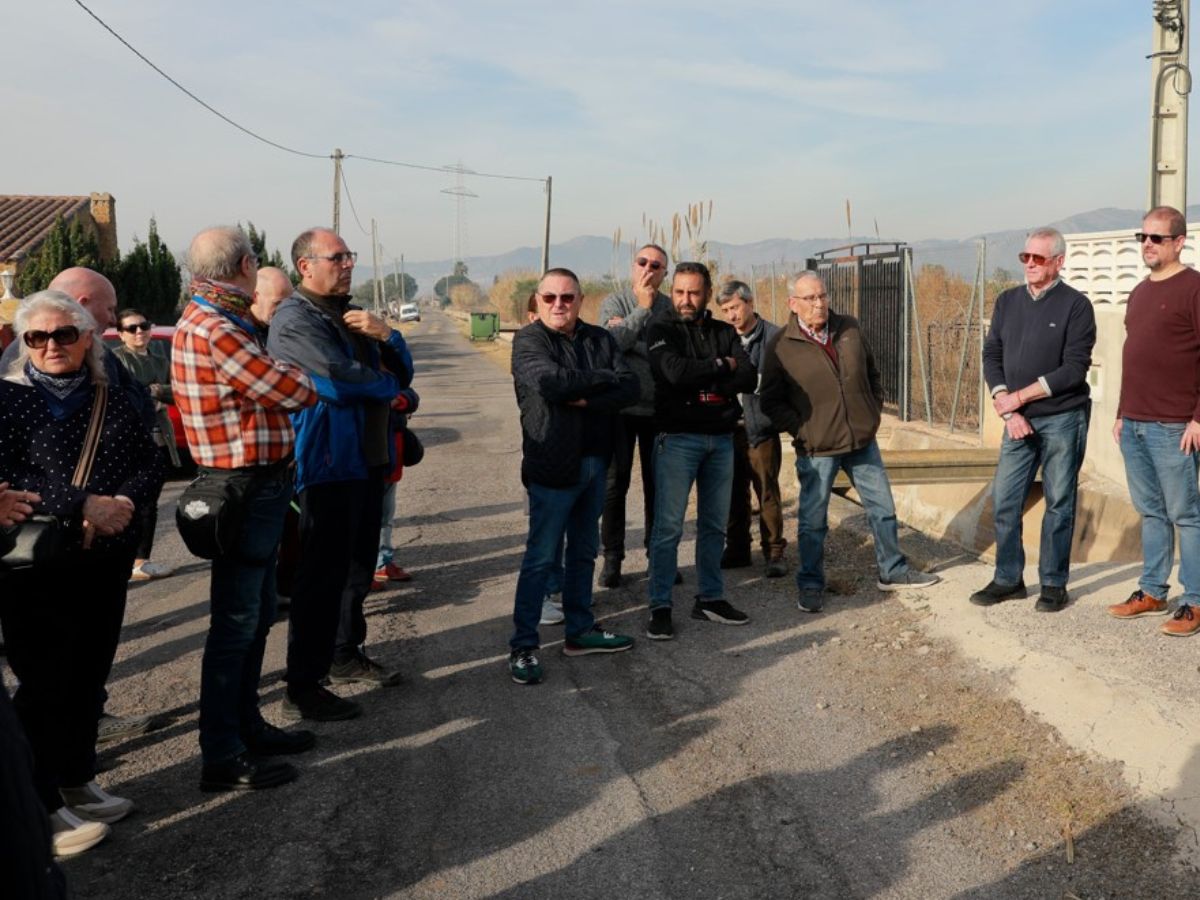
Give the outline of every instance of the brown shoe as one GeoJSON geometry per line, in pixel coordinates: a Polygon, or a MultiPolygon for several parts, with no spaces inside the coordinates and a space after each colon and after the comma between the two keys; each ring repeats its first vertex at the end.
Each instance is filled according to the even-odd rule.
{"type": "Polygon", "coordinates": [[[1168,611],[1168,602],[1158,599],[1140,590],[1135,590],[1124,603],[1112,605],[1107,608],[1110,615],[1120,619],[1130,619],[1150,615],[1165,615],[1168,611]]]}
{"type": "Polygon", "coordinates": [[[1173,636],[1191,636],[1200,631],[1200,614],[1192,605],[1184,604],[1179,606],[1174,615],[1161,627],[1161,631],[1165,634],[1173,636]]]}

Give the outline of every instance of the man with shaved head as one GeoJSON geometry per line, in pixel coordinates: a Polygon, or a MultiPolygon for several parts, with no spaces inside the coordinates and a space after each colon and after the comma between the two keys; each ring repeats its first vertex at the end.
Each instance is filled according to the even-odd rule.
{"type": "Polygon", "coordinates": [[[282,301],[293,294],[295,289],[287,273],[277,267],[263,267],[258,270],[257,281],[250,310],[257,324],[265,329],[282,301]]]}

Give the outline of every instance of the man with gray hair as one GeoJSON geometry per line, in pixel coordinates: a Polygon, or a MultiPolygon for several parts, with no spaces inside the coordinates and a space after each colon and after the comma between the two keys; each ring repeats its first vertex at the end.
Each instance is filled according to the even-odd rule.
{"type": "MultiPolygon", "coordinates": [[[[779,431],[762,410],[757,383],[754,391],[741,394],[742,428],[734,431],[734,459],[733,480],[725,548],[721,561],[722,568],[738,568],[751,566],[751,512],[750,493],[752,487],[759,503],[759,530],[767,577],[781,577],[787,573],[787,564],[782,555],[787,542],[783,535],[783,519],[778,478],[782,455],[779,431]]],[[[757,370],[761,371],[764,349],[781,331],[780,327],[759,316],[755,310],[753,293],[749,285],[732,279],[719,291],[718,302],[725,321],[733,326],[747,354],[757,370]]]]}
{"type": "Polygon", "coordinates": [[[1068,604],[1067,584],[1074,527],[1078,476],[1085,450],[1091,403],[1087,375],[1096,338],[1095,316],[1090,300],[1059,278],[1065,257],[1065,243],[1062,234],[1053,228],[1040,228],[1030,233],[1018,258],[1024,267],[1025,283],[998,295],[983,350],[983,366],[995,413],[1004,420],[1004,434],[992,490],[996,547],[994,580],[969,598],[974,605],[987,606],[1025,596],[1022,512],[1040,466],[1044,505],[1038,562],[1040,595],[1034,609],[1044,612],[1057,612],[1068,604]]]}
{"type": "Polygon", "coordinates": [[[192,296],[179,321],[172,342],[172,386],[191,452],[205,478],[242,484],[241,525],[233,547],[213,560],[210,589],[210,625],[202,660],[199,728],[202,758],[201,789],[207,791],[244,790],[274,787],[296,778],[296,769],[269,757],[302,752],[314,746],[315,736],[309,731],[286,732],[265,722],[258,708],[258,688],[266,640],[275,612],[275,562],[286,511],[292,499],[292,457],[295,440],[289,414],[313,405],[318,397],[312,380],[299,369],[268,356],[250,313],[259,262],[246,236],[238,228],[220,227],[204,230],[194,238],[188,252],[192,296]]]}
{"type": "Polygon", "coordinates": [[[763,410],[779,429],[792,435],[800,490],[798,516],[798,608],[805,613],[821,612],[825,587],[824,544],[828,529],[828,506],[838,470],[845,470],[866,511],[873,537],[878,573],[877,588],[888,591],[932,585],[941,578],[911,569],[899,546],[897,518],[890,485],[876,438],[884,395],[871,350],[855,318],[831,311],[827,289],[818,273],[806,270],[797,278],[788,301],[792,314],[781,335],[765,352],[760,391],[763,410]]]}

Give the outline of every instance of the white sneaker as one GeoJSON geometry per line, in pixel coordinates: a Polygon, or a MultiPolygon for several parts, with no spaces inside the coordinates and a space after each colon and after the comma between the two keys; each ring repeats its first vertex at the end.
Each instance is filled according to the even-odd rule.
{"type": "Polygon", "coordinates": [[[175,568],[165,564],[147,561],[133,569],[130,578],[131,581],[143,581],[158,578],[168,577],[174,574],[175,568]]]}
{"type": "Polygon", "coordinates": [[[556,602],[553,598],[561,595],[553,594],[547,594],[544,598],[541,617],[539,623],[541,625],[555,625],[562,624],[565,620],[565,616],[560,602],[556,602]]]}
{"type": "Polygon", "coordinates": [[[110,795],[93,781],[79,787],[61,789],[60,794],[70,812],[82,819],[98,822],[113,823],[123,818],[133,810],[134,805],[131,800],[110,795]]]}
{"type": "Polygon", "coordinates": [[[52,829],[52,845],[54,856],[58,858],[70,857],[88,850],[106,838],[110,832],[109,826],[101,822],[85,821],[63,806],[49,816],[52,829]]]}

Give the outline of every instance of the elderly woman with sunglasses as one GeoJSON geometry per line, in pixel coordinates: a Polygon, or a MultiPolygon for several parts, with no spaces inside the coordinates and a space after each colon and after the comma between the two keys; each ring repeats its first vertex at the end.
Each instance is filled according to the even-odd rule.
{"type": "Polygon", "coordinates": [[[137,535],[137,509],[157,497],[162,478],[159,456],[150,435],[126,391],[110,391],[92,316],[69,296],[57,291],[42,291],[21,302],[14,326],[22,352],[0,380],[0,478],[39,514],[56,515],[65,531],[65,547],[52,566],[0,571],[0,612],[9,663],[20,682],[14,701],[34,754],[36,788],[51,820],[55,855],[66,856],[88,849],[108,835],[108,825],[130,813],[132,802],[106,793],[95,784],[95,749],[101,692],[110,671],[120,632],[137,535]],[[72,484],[96,405],[102,402],[101,385],[107,392],[90,474],[82,486],[72,484]]]}
{"type": "MultiPolygon", "coordinates": [[[[155,353],[150,350],[153,325],[139,310],[128,308],[117,313],[117,329],[122,344],[113,349],[113,354],[136,381],[146,387],[154,404],[156,429],[153,435],[164,465],[178,468],[180,464],[173,427],[167,409],[174,402],[170,381],[170,358],[164,353],[155,353]]],[[[141,536],[135,556],[131,580],[140,581],[172,575],[173,567],[149,561],[157,522],[157,497],[154,503],[145,504],[139,511],[139,525],[141,536]]]]}

